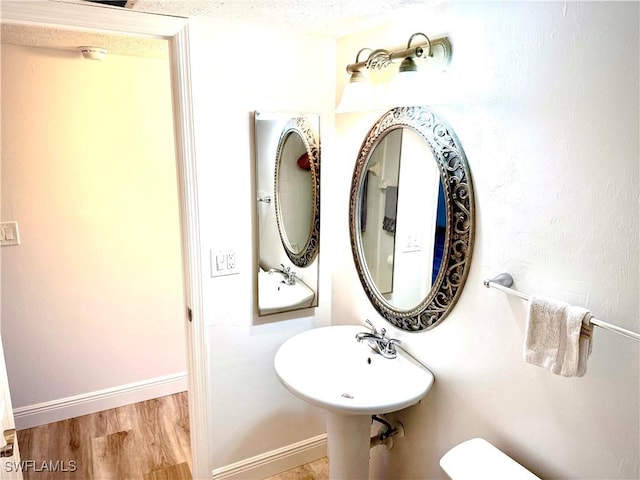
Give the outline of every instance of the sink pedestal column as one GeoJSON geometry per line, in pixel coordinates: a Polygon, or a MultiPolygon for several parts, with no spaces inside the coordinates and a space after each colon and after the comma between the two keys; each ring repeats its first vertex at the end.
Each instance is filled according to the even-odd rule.
{"type": "Polygon", "coordinates": [[[368,479],[371,429],[371,417],[367,415],[344,415],[328,412],[327,420],[328,451],[330,475],[330,480],[350,480],[357,479],[364,480],[368,479]]]}

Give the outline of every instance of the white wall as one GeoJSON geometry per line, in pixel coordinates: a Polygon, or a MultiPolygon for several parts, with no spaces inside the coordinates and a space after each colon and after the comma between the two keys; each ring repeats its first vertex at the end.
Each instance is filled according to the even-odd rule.
{"type": "Polygon", "coordinates": [[[186,368],[181,254],[168,60],[110,55],[102,62],[83,60],[77,52],[2,45],[2,221],[16,220],[20,226],[20,246],[2,247],[2,330],[14,408],[23,407],[184,372],[186,368]]]}
{"type": "MultiPolygon", "coordinates": [[[[278,381],[272,368],[275,351],[288,338],[311,327],[329,324],[331,289],[330,285],[329,250],[320,249],[319,307],[302,317],[299,312],[270,315],[266,319],[257,317],[255,296],[257,263],[255,212],[257,202],[254,190],[253,111],[310,112],[321,114],[322,154],[321,164],[322,178],[328,178],[332,161],[330,140],[332,129],[335,70],[335,41],[309,36],[289,34],[268,27],[201,19],[191,21],[191,33],[196,145],[200,199],[205,316],[209,325],[210,350],[209,367],[212,388],[211,401],[211,467],[218,468],[324,433],[324,419],[321,411],[294,397],[278,381]],[[211,248],[235,249],[239,275],[210,278],[208,260],[211,248]]],[[[325,216],[321,220],[321,243],[332,233],[324,228],[325,216]]],[[[321,197],[323,204],[328,193],[323,183],[321,197]]]]}
{"type": "MultiPolygon", "coordinates": [[[[590,308],[597,317],[636,331],[640,330],[638,299],[639,212],[638,208],[639,108],[639,7],[637,3],[449,2],[420,11],[406,19],[338,40],[338,92],[348,79],[342,70],[362,47],[402,46],[413,32],[449,35],[454,46],[449,85],[457,84],[451,104],[436,107],[455,129],[467,154],[476,189],[477,231],[473,261],[464,292],[453,313],[433,331],[413,334],[391,331],[433,371],[437,381],[425,401],[396,415],[406,426],[406,438],[399,440],[391,452],[376,450],[373,469],[383,478],[445,479],[437,461],[450,447],[469,438],[483,436],[543,478],[639,478],[639,344],[597,328],[586,377],[574,379],[559,377],[522,361],[522,345],[526,311],[525,302],[482,287],[482,279],[507,270],[514,275],[517,288],[527,293],[538,292],[590,308]]],[[[332,250],[332,323],[355,323],[369,317],[379,325],[383,323],[363,295],[351,257],[347,225],[349,180],[360,144],[377,114],[337,115],[335,168],[330,180],[334,202],[330,206],[331,243],[321,245],[332,250]]]]}

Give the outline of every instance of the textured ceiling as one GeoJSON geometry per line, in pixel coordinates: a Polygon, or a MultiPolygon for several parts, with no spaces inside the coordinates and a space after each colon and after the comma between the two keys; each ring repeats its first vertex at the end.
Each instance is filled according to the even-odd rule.
{"type": "Polygon", "coordinates": [[[189,17],[202,16],[262,23],[306,33],[328,36],[336,38],[390,18],[399,12],[420,4],[433,4],[434,0],[129,0],[126,7],[141,11],[189,17]]]}
{"type": "Polygon", "coordinates": [[[10,25],[2,24],[1,36],[3,44],[19,45],[32,47],[49,48],[73,51],[80,55],[78,47],[85,46],[92,46],[102,48],[113,54],[131,55],[152,58],[166,58],[168,54],[168,43],[163,40],[121,36],[92,33],[27,26],[10,25]]]}
{"type": "MultiPolygon", "coordinates": [[[[186,17],[209,17],[225,20],[258,23],[293,31],[336,38],[381,22],[392,19],[396,15],[403,13],[418,5],[432,4],[435,0],[127,0],[126,8],[143,12],[186,17]]],[[[76,50],[80,46],[98,46],[112,53],[152,57],[162,57],[167,55],[166,41],[60,30],[2,24],[2,43],[69,50],[76,50]]],[[[94,3],[82,0],[51,0],[90,5],[94,8],[119,8],[106,6],[98,6],[94,3]]]]}

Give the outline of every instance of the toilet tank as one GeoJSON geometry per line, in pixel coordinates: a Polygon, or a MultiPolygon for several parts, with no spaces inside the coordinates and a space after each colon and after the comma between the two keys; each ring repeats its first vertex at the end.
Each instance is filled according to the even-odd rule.
{"type": "Polygon", "coordinates": [[[457,445],[447,452],[440,460],[440,466],[452,480],[541,480],[535,475],[485,440],[481,438],[475,438],[457,445]]]}

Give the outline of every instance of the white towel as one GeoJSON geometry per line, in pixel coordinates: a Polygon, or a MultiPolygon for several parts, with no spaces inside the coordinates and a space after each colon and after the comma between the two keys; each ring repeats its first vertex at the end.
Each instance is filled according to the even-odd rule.
{"type": "Polygon", "coordinates": [[[593,326],[591,323],[592,313],[587,312],[582,321],[582,326],[579,339],[579,353],[578,366],[576,376],[581,377],[586,373],[587,365],[587,361],[592,351],[593,341],[592,343],[593,333],[593,326]]]}
{"type": "Polygon", "coordinates": [[[586,309],[550,299],[533,295],[530,298],[524,345],[524,358],[527,362],[550,370],[555,374],[565,376],[583,376],[586,372],[586,364],[592,348],[592,327],[590,323],[591,314],[586,309]]]}

